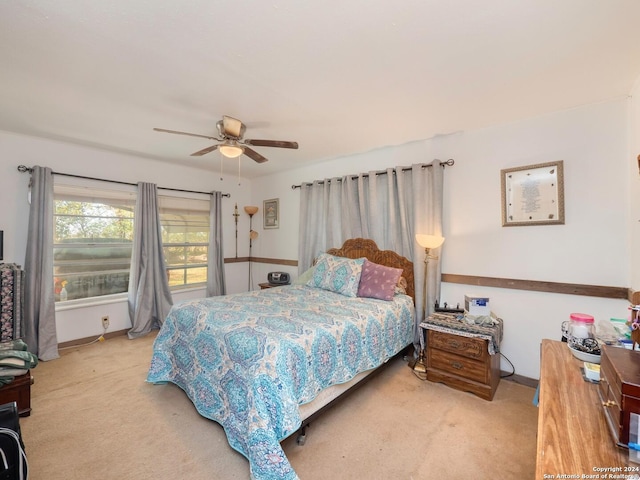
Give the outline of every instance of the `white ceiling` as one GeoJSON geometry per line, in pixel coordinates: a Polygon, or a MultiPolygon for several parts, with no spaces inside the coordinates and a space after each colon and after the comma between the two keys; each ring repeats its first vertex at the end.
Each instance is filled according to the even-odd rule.
{"type": "Polygon", "coordinates": [[[299,141],[299,150],[254,147],[271,161],[260,165],[243,156],[243,175],[250,178],[285,170],[296,166],[457,131],[492,125],[628,95],[640,73],[640,1],[636,0],[256,0],[120,0],[98,1],[66,0],[0,1],[0,129],[69,141],[218,171],[221,157],[217,151],[198,158],[188,155],[213,143],[206,139],[153,132],[154,127],[211,135],[223,113],[240,119],[248,125],[245,138],[299,141]]]}

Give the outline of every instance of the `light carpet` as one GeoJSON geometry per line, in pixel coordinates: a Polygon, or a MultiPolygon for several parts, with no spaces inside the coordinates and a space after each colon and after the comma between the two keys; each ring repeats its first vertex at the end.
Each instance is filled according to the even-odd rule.
{"type": "MultiPolygon", "coordinates": [[[[93,344],[62,351],[60,359],[40,363],[32,372],[35,382],[32,388],[32,415],[21,418],[20,423],[29,463],[31,480],[169,480],[249,479],[247,459],[230,448],[223,430],[218,424],[200,416],[182,390],[173,385],[156,386],[145,382],[155,333],[144,338],[130,340],[124,335],[93,344]]],[[[451,479],[527,479],[535,476],[537,409],[532,404],[534,389],[505,380],[501,381],[493,401],[489,402],[468,393],[418,379],[400,358],[391,361],[383,372],[310,425],[305,446],[297,445],[294,437],[284,440],[282,446],[301,480],[350,479],[360,478],[388,480],[451,479]]]]}

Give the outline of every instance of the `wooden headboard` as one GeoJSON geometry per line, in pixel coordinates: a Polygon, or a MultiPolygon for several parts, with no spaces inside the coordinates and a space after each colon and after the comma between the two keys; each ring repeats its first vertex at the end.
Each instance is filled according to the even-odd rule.
{"type": "Polygon", "coordinates": [[[415,300],[415,293],[413,263],[408,259],[391,250],[380,250],[373,240],[360,238],[353,238],[345,241],[341,248],[332,248],[327,251],[328,254],[338,256],[355,259],[364,257],[372,262],[390,267],[403,269],[403,276],[407,283],[407,294],[415,300]]]}

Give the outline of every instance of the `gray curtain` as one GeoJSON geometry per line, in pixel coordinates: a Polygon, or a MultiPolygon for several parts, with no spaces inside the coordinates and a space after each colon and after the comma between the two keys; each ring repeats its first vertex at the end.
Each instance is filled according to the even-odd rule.
{"type": "Polygon", "coordinates": [[[128,293],[128,306],[132,329],[127,333],[130,339],[137,338],[148,334],[152,329],[159,328],[163,323],[172,305],[171,293],[169,288],[162,245],[161,229],[157,201],[157,188],[155,184],[139,182],[134,219],[134,237],[128,293]]]}
{"type": "Polygon", "coordinates": [[[437,249],[431,250],[429,255],[437,257],[429,260],[428,269],[426,309],[423,295],[425,276],[425,250],[415,242],[414,234],[425,234],[442,235],[443,205],[443,190],[444,168],[437,160],[432,163],[432,167],[424,169],[420,174],[414,164],[413,168],[412,183],[413,199],[417,207],[413,212],[413,220],[415,227],[412,233],[413,254],[416,292],[416,314],[418,321],[415,332],[416,338],[422,339],[418,326],[424,317],[433,313],[435,301],[440,298],[441,274],[441,251],[445,244],[437,249]]]}
{"type": "Polygon", "coordinates": [[[207,276],[207,285],[206,292],[207,296],[214,296],[226,294],[225,274],[223,245],[222,226],[222,215],[221,210],[222,196],[221,192],[213,192],[211,196],[210,205],[210,223],[207,276]]]}
{"type": "Polygon", "coordinates": [[[29,217],[29,224],[25,260],[25,277],[24,340],[28,347],[30,352],[36,355],[42,360],[50,360],[59,358],[56,328],[53,268],[53,178],[51,168],[34,166],[32,170],[30,184],[30,195],[31,201],[29,217]]]}
{"type": "MultiPolygon", "coordinates": [[[[417,164],[408,169],[404,167],[389,168],[383,173],[377,172],[316,181],[301,187],[299,243],[299,274],[309,268],[317,255],[332,247],[338,247],[349,238],[360,237],[373,239],[381,249],[390,249],[414,261],[416,301],[416,323],[414,331],[416,342],[420,339],[418,324],[422,321],[425,302],[423,293],[424,271],[424,250],[415,241],[415,233],[442,235],[443,168],[437,159],[431,164],[417,164]]],[[[440,292],[440,261],[430,259],[427,301],[427,316],[433,309],[433,305],[440,292]]],[[[439,255],[439,249],[430,254],[439,255]]]]}

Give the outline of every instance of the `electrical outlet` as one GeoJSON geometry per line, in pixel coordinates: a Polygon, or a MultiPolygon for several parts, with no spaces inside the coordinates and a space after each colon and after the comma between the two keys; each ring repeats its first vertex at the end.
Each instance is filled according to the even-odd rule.
{"type": "Polygon", "coordinates": [[[109,316],[103,316],[101,320],[102,321],[102,325],[104,330],[107,330],[109,326],[109,316]]]}

